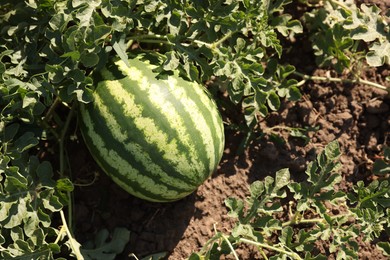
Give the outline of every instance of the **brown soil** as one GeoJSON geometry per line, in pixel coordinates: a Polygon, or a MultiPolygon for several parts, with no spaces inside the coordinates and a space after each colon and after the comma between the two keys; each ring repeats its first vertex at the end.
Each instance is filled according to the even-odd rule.
{"type": "MultiPolygon", "coordinates": [[[[139,258],[157,252],[169,252],[169,259],[182,259],[199,250],[214,233],[214,228],[228,233],[232,226],[232,219],[228,218],[224,200],[230,196],[244,198],[248,193],[248,185],[256,180],[261,180],[280,169],[288,167],[295,180],[303,180],[305,167],[326,144],[333,140],[339,140],[342,151],[341,161],[343,165],[341,172],[343,179],[339,189],[347,190],[359,180],[368,181],[372,179],[371,171],[373,162],[385,144],[389,145],[390,121],[390,97],[386,92],[367,86],[357,84],[351,85],[343,85],[332,83],[317,83],[309,82],[302,88],[303,98],[297,102],[283,102],[281,110],[270,114],[259,123],[259,129],[269,129],[274,126],[307,127],[318,126],[318,130],[309,133],[310,141],[306,145],[303,140],[289,136],[285,130],[274,128],[274,132],[284,139],[286,143],[277,143],[267,136],[255,139],[241,154],[237,154],[239,145],[244,137],[242,133],[226,129],[226,149],[217,172],[202,185],[195,193],[180,201],[166,204],[150,203],[133,197],[119,188],[101,172],[90,156],[83,143],[76,140],[68,145],[68,151],[74,151],[70,156],[72,171],[76,178],[76,183],[89,182],[97,176],[92,185],[76,187],[74,194],[75,208],[76,237],[78,241],[83,242],[93,238],[97,231],[103,228],[112,230],[116,227],[125,227],[131,230],[131,241],[118,259],[131,259],[127,256],[132,252],[139,258]]],[[[311,50],[295,46],[301,53],[293,52],[286,55],[299,71],[324,76],[328,71],[320,70],[310,70],[315,66],[312,62],[311,50]]],[[[375,246],[360,242],[359,259],[386,259],[375,246]]],[[[389,67],[378,70],[362,70],[363,78],[386,85],[385,79],[390,73],[389,67]]],[[[241,259],[252,259],[259,258],[255,250],[248,248],[241,248],[239,252],[241,259]]],[[[378,1],[382,8],[389,8],[389,1],[378,1]]]]}

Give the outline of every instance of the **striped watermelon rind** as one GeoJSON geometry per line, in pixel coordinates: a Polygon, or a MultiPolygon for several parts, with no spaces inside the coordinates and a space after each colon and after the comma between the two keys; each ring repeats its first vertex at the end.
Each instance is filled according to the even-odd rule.
{"type": "Polygon", "coordinates": [[[154,66],[137,59],[129,60],[130,68],[123,61],[118,59],[99,72],[99,81],[93,95],[94,101],[88,104],[81,104],[80,110],[81,118],[81,131],[86,144],[95,160],[103,170],[120,186],[132,195],[147,200],[157,202],[168,202],[178,200],[194,192],[216,169],[222,156],[224,145],[224,134],[222,120],[214,102],[200,85],[185,80],[175,75],[169,76],[165,79],[158,79],[153,71],[154,66]]]}

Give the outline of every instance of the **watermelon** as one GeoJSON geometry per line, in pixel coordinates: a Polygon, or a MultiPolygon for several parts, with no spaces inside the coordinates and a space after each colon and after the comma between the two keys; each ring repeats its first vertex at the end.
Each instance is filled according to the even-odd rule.
{"type": "Polygon", "coordinates": [[[138,59],[132,59],[128,61],[129,66],[123,61],[118,59],[112,62],[96,74],[97,83],[93,95],[93,102],[80,105],[81,125],[81,132],[87,146],[93,157],[105,173],[111,177],[118,185],[131,194],[142,199],[155,202],[167,202],[179,200],[195,191],[216,169],[222,156],[224,147],[224,132],[222,120],[215,104],[203,88],[198,84],[187,81],[176,75],[169,76],[163,79],[156,79],[157,74],[153,72],[154,66],[138,59]]]}

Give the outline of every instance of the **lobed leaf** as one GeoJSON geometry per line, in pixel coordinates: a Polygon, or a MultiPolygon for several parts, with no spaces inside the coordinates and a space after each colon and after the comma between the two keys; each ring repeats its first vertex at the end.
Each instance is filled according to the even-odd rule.
{"type": "Polygon", "coordinates": [[[104,229],[99,231],[95,237],[96,240],[85,243],[81,249],[81,252],[85,259],[115,259],[117,255],[121,253],[126,245],[130,239],[130,232],[125,228],[116,228],[113,233],[112,236],[108,242],[107,241],[110,235],[108,231],[104,229]]]}
{"type": "Polygon", "coordinates": [[[385,256],[390,256],[390,242],[378,242],[377,246],[383,251],[385,256]]]}
{"type": "Polygon", "coordinates": [[[330,66],[335,68],[337,72],[341,73],[345,69],[349,69],[352,64],[358,62],[360,56],[365,56],[367,63],[371,66],[377,67],[389,63],[388,49],[390,32],[386,29],[388,26],[386,21],[387,17],[380,16],[380,9],[374,5],[369,7],[363,3],[359,9],[352,1],[348,5],[340,4],[332,4],[332,2],[326,2],[323,8],[315,9],[312,14],[307,13],[306,18],[309,26],[313,31],[312,41],[314,50],[317,57],[317,63],[321,66],[330,66]],[[368,43],[369,48],[368,52],[360,52],[355,49],[360,41],[368,43]]]}

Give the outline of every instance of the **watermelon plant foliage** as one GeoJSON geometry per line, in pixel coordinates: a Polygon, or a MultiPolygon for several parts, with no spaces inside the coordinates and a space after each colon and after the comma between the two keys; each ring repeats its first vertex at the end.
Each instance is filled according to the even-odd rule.
{"type": "Polygon", "coordinates": [[[380,10],[376,5],[368,6],[363,4],[359,7],[355,4],[353,0],[346,0],[342,1],[325,1],[323,6],[305,14],[306,23],[312,34],[311,39],[313,43],[314,52],[317,57],[317,63],[321,66],[332,66],[340,73],[347,68],[354,68],[357,74],[363,59],[369,66],[378,67],[390,63],[390,35],[388,15],[384,16],[380,15],[380,10]]]}
{"type": "MultiPolygon", "coordinates": [[[[303,30],[303,25],[284,10],[293,0],[207,0],[203,1],[163,0],[1,0],[0,7],[0,257],[4,259],[23,257],[38,259],[51,259],[61,257],[59,252],[66,252],[79,259],[93,255],[108,254],[111,258],[120,251],[119,247],[110,248],[117,238],[120,245],[130,238],[128,232],[115,233],[110,241],[106,243],[106,232],[99,233],[94,247],[83,248],[72,235],[73,228],[72,196],[73,184],[71,172],[66,159],[66,143],[72,137],[68,130],[74,122],[78,103],[91,103],[94,86],[93,72],[102,69],[111,57],[116,56],[126,63],[128,56],[147,55],[150,62],[158,67],[154,70],[162,77],[175,71],[188,80],[200,83],[211,82],[209,90],[217,96],[218,91],[227,92],[232,105],[241,109],[245,125],[239,128],[251,132],[257,125],[258,117],[278,109],[283,99],[296,100],[300,98],[299,87],[308,80],[332,80],[303,76],[303,81],[297,82],[295,67],[281,62],[285,48],[281,42],[287,42],[303,30]],[[49,158],[57,157],[54,163],[44,160],[46,152],[50,152],[49,158]],[[44,147],[47,143],[53,149],[48,151],[44,147]]],[[[363,54],[369,65],[388,64],[388,34],[386,21],[376,8],[363,6],[359,9],[348,1],[329,0],[302,19],[306,28],[312,20],[313,47],[322,66],[334,56],[335,46],[360,58],[361,50],[353,46],[367,39],[368,52],[363,54]],[[339,19],[337,25],[331,23],[317,24],[320,17],[333,17],[334,13],[339,19]]],[[[349,198],[364,206],[364,210],[355,212],[356,216],[365,221],[383,218],[375,208],[384,200],[375,200],[369,203],[371,197],[382,193],[385,184],[375,183],[370,186],[358,185],[355,191],[361,195],[349,198]]],[[[307,196],[307,201],[300,204],[300,210],[314,206],[321,210],[321,204],[306,186],[299,184],[287,185],[292,192],[307,196]]],[[[276,191],[269,196],[283,196],[283,187],[275,188],[268,177],[267,184],[256,184],[257,189],[263,186],[276,191]]],[[[347,57],[337,53],[338,71],[351,65],[347,57]]],[[[284,236],[291,245],[290,229],[285,229],[284,236]]],[[[229,111],[231,106],[217,100],[223,110],[229,111]]],[[[375,235],[382,223],[366,231],[375,235]]],[[[335,183],[339,179],[331,177],[326,182],[335,183]]],[[[383,242],[382,249],[388,252],[389,245],[383,242]]],[[[302,232],[302,240],[312,235],[302,232]]],[[[312,1],[299,1],[310,6],[312,1]]],[[[251,204],[262,203],[253,198],[251,204]]],[[[251,213],[242,227],[252,218],[251,213]]],[[[234,209],[231,201],[232,211],[244,213],[234,209]]]]}
{"type": "MultiPolygon", "coordinates": [[[[363,241],[371,241],[390,229],[389,222],[390,184],[388,179],[378,180],[366,186],[362,181],[358,182],[351,192],[345,192],[335,189],[342,179],[338,171],[342,166],[338,161],[341,154],[338,142],[334,141],[327,145],[323,151],[317,155],[316,159],[308,164],[306,171],[307,182],[297,182],[290,178],[290,173],[288,169],[282,169],[276,172],[274,177],[268,176],[262,181],[255,181],[250,186],[250,194],[246,201],[232,197],[225,200],[225,204],[228,209],[230,215],[236,222],[231,232],[227,234],[219,231],[216,226],[215,234],[204,246],[200,251],[191,255],[190,260],[201,259],[219,259],[221,256],[231,254],[238,259],[235,249],[242,243],[253,245],[261,254],[269,259],[327,259],[326,255],[319,253],[316,242],[321,239],[329,242],[327,249],[329,253],[333,254],[339,259],[357,259],[359,250],[357,239],[363,234],[363,241]]],[[[388,250],[389,243],[382,242],[377,245],[384,250],[388,250]]]]}
{"type": "Polygon", "coordinates": [[[48,0],[2,0],[0,8],[0,108],[1,162],[2,185],[1,196],[3,217],[2,222],[1,257],[20,255],[29,252],[43,252],[41,257],[51,258],[60,251],[64,236],[64,230],[68,238],[66,244],[74,256],[80,258],[84,251],[80,251],[80,246],[72,236],[71,173],[66,163],[66,142],[69,138],[68,129],[74,119],[76,104],[92,102],[93,81],[91,73],[104,67],[110,57],[117,56],[126,61],[130,49],[134,55],[141,50],[149,55],[158,67],[157,72],[165,74],[174,70],[180,72],[183,77],[200,83],[214,76],[227,88],[234,103],[239,103],[244,99],[247,121],[249,125],[256,121],[256,113],[266,114],[268,107],[274,110],[280,105],[280,97],[287,96],[294,98],[300,97],[293,80],[284,84],[285,76],[277,73],[284,68],[275,61],[283,54],[278,36],[300,31],[302,26],[288,15],[274,16],[277,12],[282,13],[284,5],[291,1],[165,1],[71,0],[54,1],[48,0]],[[55,170],[49,162],[40,162],[41,148],[46,143],[56,146],[59,164],[55,170]],[[69,205],[67,217],[69,224],[66,229],[55,229],[50,219],[62,212],[65,205],[69,205]],[[266,59],[273,59],[273,65],[265,71],[261,63],[266,59]],[[58,114],[58,108],[68,111],[65,117],[58,114]],[[29,244],[19,244],[31,238],[29,244]]]}

